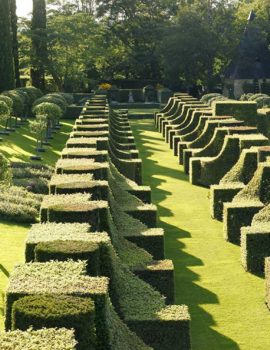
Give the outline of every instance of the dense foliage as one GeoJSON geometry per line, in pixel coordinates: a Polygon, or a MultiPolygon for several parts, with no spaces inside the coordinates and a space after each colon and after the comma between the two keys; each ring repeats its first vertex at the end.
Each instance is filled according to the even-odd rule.
{"type": "Polygon", "coordinates": [[[267,0],[240,1],[221,0],[217,1],[195,0],[191,1],[161,0],[153,2],[124,0],[112,1],[86,0],[82,1],[68,0],[63,1],[49,0],[47,4],[47,28],[38,31],[43,48],[43,55],[38,58],[33,50],[33,38],[37,37],[29,19],[20,20],[19,32],[20,54],[20,68],[27,76],[33,63],[39,62],[46,71],[46,89],[64,91],[85,91],[97,86],[100,82],[125,79],[150,79],[154,84],[160,82],[174,88],[200,82],[211,88],[221,82],[226,67],[235,54],[237,46],[242,37],[249,13],[253,8],[256,13],[255,25],[261,28],[262,38],[270,40],[269,20],[270,14],[270,6],[267,0]],[[48,45],[45,49],[44,39],[48,45]]]}

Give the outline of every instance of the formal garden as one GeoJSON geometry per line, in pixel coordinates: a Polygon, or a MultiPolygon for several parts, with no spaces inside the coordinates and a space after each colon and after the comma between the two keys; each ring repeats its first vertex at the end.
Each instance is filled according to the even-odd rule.
{"type": "Polygon", "coordinates": [[[121,0],[115,1],[83,0],[0,0],[0,350],[266,350],[270,348],[270,44],[270,5],[268,0],[234,1],[121,0]]]}

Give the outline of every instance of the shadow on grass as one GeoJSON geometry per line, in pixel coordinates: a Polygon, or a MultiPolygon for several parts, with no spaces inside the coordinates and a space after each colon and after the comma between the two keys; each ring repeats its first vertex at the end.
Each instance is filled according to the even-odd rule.
{"type": "MultiPolygon", "coordinates": [[[[34,162],[30,160],[30,156],[35,154],[36,141],[35,141],[34,136],[30,131],[29,125],[25,125],[12,132],[9,136],[5,136],[0,144],[0,152],[4,154],[8,159],[13,160],[27,162],[34,162]]],[[[53,166],[59,157],[59,155],[64,146],[65,143],[68,138],[72,128],[74,122],[69,120],[65,120],[61,121],[62,127],[60,131],[53,135],[53,139],[50,146],[45,146],[46,152],[40,154],[42,158],[41,163],[53,166]]],[[[34,161],[35,163],[38,161],[34,161]]]]}
{"type": "MultiPolygon", "coordinates": [[[[240,349],[237,343],[212,328],[216,323],[211,314],[205,311],[201,306],[203,304],[218,304],[219,300],[216,294],[198,285],[196,282],[200,281],[200,275],[191,270],[190,267],[195,266],[203,266],[204,262],[200,259],[184,251],[185,246],[181,239],[186,238],[191,238],[190,232],[182,230],[178,227],[169,224],[159,219],[158,226],[163,228],[166,232],[165,239],[165,243],[167,255],[166,258],[173,260],[175,269],[176,304],[188,304],[191,315],[192,348],[198,350],[223,350],[225,349],[236,350],[240,349]]],[[[165,165],[161,166],[150,158],[157,149],[158,145],[151,141],[154,137],[146,137],[142,134],[146,131],[155,132],[153,124],[135,121],[131,124],[138,150],[143,161],[144,177],[145,184],[150,185],[152,190],[155,194],[155,203],[158,208],[158,213],[160,217],[170,217],[175,214],[168,208],[160,205],[171,193],[160,188],[161,184],[165,181],[162,176],[188,182],[188,176],[179,169],[179,171],[170,168],[165,165]]]]}
{"type": "Polygon", "coordinates": [[[7,277],[11,276],[10,275],[9,271],[1,264],[0,265],[0,273],[2,273],[7,277]]]}

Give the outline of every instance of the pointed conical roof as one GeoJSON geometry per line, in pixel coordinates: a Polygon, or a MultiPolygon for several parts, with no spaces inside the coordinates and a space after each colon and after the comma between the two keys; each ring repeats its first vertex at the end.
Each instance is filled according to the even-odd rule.
{"type": "Polygon", "coordinates": [[[267,43],[265,39],[258,28],[254,24],[256,18],[256,14],[252,10],[248,18],[248,23],[246,27],[236,55],[228,67],[225,73],[225,78],[234,80],[239,79],[265,79],[270,78],[270,52],[268,48],[267,43]]]}

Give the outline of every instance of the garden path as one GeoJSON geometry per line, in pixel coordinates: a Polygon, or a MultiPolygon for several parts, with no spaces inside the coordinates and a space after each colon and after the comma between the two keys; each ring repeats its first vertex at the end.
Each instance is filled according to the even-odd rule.
{"type": "Polygon", "coordinates": [[[192,350],[237,350],[266,350],[270,348],[270,313],[264,304],[265,286],[264,279],[245,272],[240,264],[240,247],[224,241],[221,223],[211,219],[208,196],[209,190],[205,188],[193,186],[188,182],[188,178],[160,134],[156,131],[153,120],[136,120],[131,122],[135,138],[143,163],[143,173],[144,183],[151,186],[153,203],[158,206],[159,220],[158,226],[166,230],[165,245],[166,257],[174,261],[175,271],[176,304],[188,304],[191,313],[192,345],[192,350]]]}

